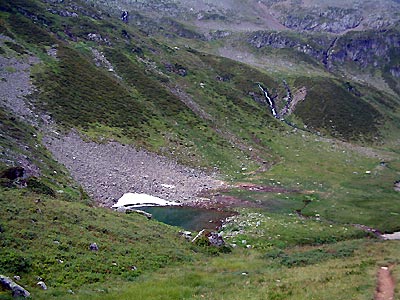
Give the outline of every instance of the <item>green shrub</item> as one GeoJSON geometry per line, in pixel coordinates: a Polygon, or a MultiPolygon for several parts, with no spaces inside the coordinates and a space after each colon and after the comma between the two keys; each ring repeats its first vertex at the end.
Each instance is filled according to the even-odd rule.
{"type": "Polygon", "coordinates": [[[3,274],[7,274],[9,275],[25,273],[29,272],[31,270],[32,264],[31,259],[25,256],[14,251],[7,250],[3,249],[0,253],[0,273],[3,274]]]}
{"type": "Polygon", "coordinates": [[[30,177],[27,181],[27,187],[34,192],[39,194],[43,194],[55,197],[55,193],[53,189],[48,186],[39,179],[34,177],[30,177]]]}

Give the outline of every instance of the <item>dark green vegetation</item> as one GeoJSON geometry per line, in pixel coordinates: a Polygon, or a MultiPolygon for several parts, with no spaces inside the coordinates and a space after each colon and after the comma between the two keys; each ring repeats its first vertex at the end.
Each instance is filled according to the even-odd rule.
{"type": "MultiPolygon", "coordinates": [[[[42,133],[5,110],[0,110],[1,151],[0,180],[0,273],[10,276],[21,275],[21,282],[38,299],[64,298],[69,299],[227,299],[370,299],[373,293],[376,267],[388,264],[399,264],[399,242],[383,242],[351,225],[357,223],[390,232],[399,230],[399,193],[394,191],[393,182],[400,179],[399,145],[400,125],[398,85],[388,68],[382,75],[383,83],[369,85],[362,80],[353,81],[341,73],[327,72],[320,60],[291,49],[252,49],[251,54],[259,60],[258,68],[230,59],[211,54],[228,40],[207,42],[194,29],[171,19],[165,28],[152,27],[152,36],[83,1],[68,1],[0,0],[0,33],[13,39],[2,44],[0,55],[24,60],[32,53],[41,59],[41,63],[32,67],[31,77],[38,90],[28,97],[38,110],[44,110],[54,118],[62,133],[73,128],[95,141],[116,140],[170,156],[181,162],[220,172],[222,179],[231,183],[241,181],[283,189],[283,192],[261,192],[236,189],[220,193],[248,201],[258,208],[237,209],[240,214],[223,229],[226,241],[237,246],[221,253],[218,249],[189,243],[178,236],[178,229],[135,215],[118,214],[96,206],[85,192],[52,157],[41,143],[42,133]],[[282,79],[287,81],[294,94],[305,86],[307,95],[288,118],[294,128],[272,117],[268,108],[260,103],[262,96],[256,83],[261,82],[275,95],[278,107],[283,108],[286,94],[282,79]],[[27,178],[11,179],[4,175],[23,158],[38,169],[27,178]],[[277,63],[275,72],[263,67],[262,55],[277,63]],[[49,286],[49,291],[40,291],[36,284],[38,276],[49,286]],[[99,251],[89,251],[89,244],[98,243],[99,251]],[[61,16],[66,10],[79,16],[61,16]],[[105,55],[101,61],[96,51],[105,55]],[[297,62],[293,69],[287,66],[297,62]]],[[[354,62],[340,68],[340,72],[350,69],[360,76],[365,72],[354,62]]],[[[281,35],[301,43],[308,43],[309,39],[292,32],[281,35]]],[[[310,45],[321,50],[326,40],[322,34],[310,45]]],[[[0,291],[0,299],[9,299],[9,293],[0,291]]],[[[250,49],[238,39],[239,49],[250,49]]],[[[394,51],[391,61],[398,59],[394,51]]]]}

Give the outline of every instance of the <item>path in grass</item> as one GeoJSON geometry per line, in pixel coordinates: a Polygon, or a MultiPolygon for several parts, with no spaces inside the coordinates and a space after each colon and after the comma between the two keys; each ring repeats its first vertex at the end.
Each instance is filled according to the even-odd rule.
{"type": "Polygon", "coordinates": [[[375,300],[393,300],[394,298],[395,282],[390,272],[390,267],[381,267],[378,272],[377,277],[377,286],[375,294],[375,300]]]}

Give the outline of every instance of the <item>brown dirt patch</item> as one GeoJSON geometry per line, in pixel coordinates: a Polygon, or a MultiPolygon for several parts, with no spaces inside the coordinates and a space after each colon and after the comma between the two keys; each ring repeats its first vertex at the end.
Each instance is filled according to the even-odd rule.
{"type": "Polygon", "coordinates": [[[293,190],[280,187],[270,186],[259,185],[248,183],[244,183],[246,184],[240,184],[236,185],[236,187],[243,190],[252,191],[262,192],[277,193],[291,193],[300,192],[297,190],[293,190]]]}
{"type": "Polygon", "coordinates": [[[391,270],[395,266],[388,266],[390,267],[383,266],[385,267],[380,267],[377,274],[377,286],[374,299],[377,300],[393,300],[394,298],[395,283],[394,279],[391,274],[391,270]]]}

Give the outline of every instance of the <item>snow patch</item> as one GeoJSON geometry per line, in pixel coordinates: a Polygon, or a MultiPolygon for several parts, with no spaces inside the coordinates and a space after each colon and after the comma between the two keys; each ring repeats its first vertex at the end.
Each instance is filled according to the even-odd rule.
{"type": "Polygon", "coordinates": [[[136,207],[147,206],[167,206],[180,205],[180,203],[166,200],[153,196],[147,194],[131,193],[125,193],[118,201],[117,203],[112,206],[112,208],[116,208],[124,206],[136,207]]]}
{"type": "Polygon", "coordinates": [[[400,232],[395,232],[391,234],[383,234],[382,236],[384,240],[400,240],[400,232]]]}

